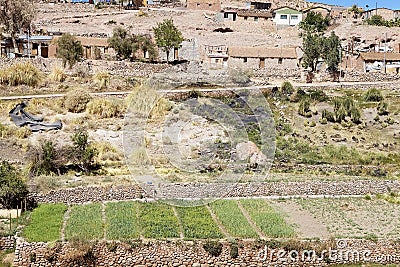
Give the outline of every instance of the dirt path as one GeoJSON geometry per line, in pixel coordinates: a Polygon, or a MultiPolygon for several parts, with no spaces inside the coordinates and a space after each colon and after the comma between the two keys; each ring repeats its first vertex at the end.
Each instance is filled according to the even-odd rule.
{"type": "Polygon", "coordinates": [[[102,220],[104,227],[104,231],[103,240],[107,240],[107,236],[106,225],[107,222],[106,217],[106,213],[105,211],[106,205],[103,201],[102,204],[102,208],[101,212],[102,216],[102,220]]]}
{"type": "Polygon", "coordinates": [[[68,207],[68,208],[64,215],[63,222],[61,229],[61,241],[65,242],[65,232],[68,220],[69,220],[70,215],[71,211],[71,207],[68,207]]]}
{"type": "Polygon", "coordinates": [[[279,211],[287,215],[286,219],[288,224],[295,224],[298,228],[296,229],[300,236],[300,238],[319,238],[326,239],[330,237],[330,235],[326,227],[315,219],[310,213],[302,209],[301,206],[294,202],[289,200],[285,201],[269,201],[268,203],[275,207],[279,211]]]}
{"type": "Polygon", "coordinates": [[[180,238],[183,239],[184,239],[184,233],[182,223],[179,217],[176,209],[175,206],[172,206],[172,207],[174,214],[178,221],[179,226],[180,238]]]}
{"type": "Polygon", "coordinates": [[[259,227],[253,222],[250,216],[244,208],[240,202],[241,201],[236,201],[237,204],[239,209],[240,209],[242,213],[245,217],[249,223],[257,233],[260,238],[265,239],[266,237],[259,227]]]}
{"type": "Polygon", "coordinates": [[[230,239],[233,237],[227,232],[227,231],[220,221],[219,220],[216,215],[213,211],[209,205],[205,205],[209,211],[213,219],[216,223],[223,234],[224,236],[230,239]]]}

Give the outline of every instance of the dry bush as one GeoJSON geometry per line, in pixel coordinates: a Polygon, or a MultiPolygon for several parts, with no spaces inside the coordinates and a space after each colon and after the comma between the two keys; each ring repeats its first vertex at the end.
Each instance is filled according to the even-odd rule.
{"type": "Polygon", "coordinates": [[[5,69],[0,69],[0,84],[6,84],[12,86],[22,85],[26,85],[34,87],[40,83],[43,78],[43,73],[29,62],[23,63],[16,63],[9,67],[5,69]]]}
{"type": "Polygon", "coordinates": [[[78,113],[83,112],[86,108],[87,103],[90,101],[92,97],[90,95],[85,89],[79,88],[71,91],[66,94],[65,98],[64,105],[67,110],[71,112],[78,113]]]}
{"type": "Polygon", "coordinates": [[[17,137],[15,138],[23,139],[29,137],[31,134],[32,133],[30,129],[26,127],[18,127],[14,125],[4,125],[0,123],[0,138],[17,137]]]}
{"type": "Polygon", "coordinates": [[[122,101],[118,99],[108,99],[98,98],[90,101],[87,105],[87,112],[90,114],[99,116],[101,118],[109,118],[121,116],[124,112],[125,107],[123,101],[122,101]]]}
{"type": "Polygon", "coordinates": [[[98,152],[98,153],[96,157],[96,161],[121,161],[123,156],[117,149],[108,142],[95,142],[94,141],[93,146],[98,152]]]}
{"type": "Polygon", "coordinates": [[[66,75],[63,68],[59,67],[54,67],[51,72],[48,76],[49,79],[54,82],[64,82],[66,78],[66,75]]]}
{"type": "Polygon", "coordinates": [[[129,158],[129,163],[133,165],[134,166],[140,167],[146,165],[150,163],[150,159],[148,157],[146,149],[144,147],[140,147],[140,148],[134,150],[129,158]]]}
{"type": "Polygon", "coordinates": [[[93,78],[95,83],[99,86],[100,89],[107,88],[109,86],[111,77],[109,73],[107,72],[97,72],[94,76],[93,78]]]}
{"type": "Polygon", "coordinates": [[[143,116],[147,116],[150,118],[156,118],[161,117],[168,113],[173,107],[172,103],[158,94],[154,89],[148,88],[142,86],[134,89],[132,93],[127,97],[127,104],[129,108],[129,111],[143,116]]]}

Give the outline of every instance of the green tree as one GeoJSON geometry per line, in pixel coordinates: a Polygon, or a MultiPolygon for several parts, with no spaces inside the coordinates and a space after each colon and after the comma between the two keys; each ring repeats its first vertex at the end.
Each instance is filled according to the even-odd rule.
{"type": "Polygon", "coordinates": [[[332,73],[337,72],[339,64],[340,64],[341,51],[341,47],[339,37],[332,31],[330,36],[326,38],[323,38],[323,51],[322,55],[324,59],[329,71],[332,73]]]}
{"type": "Polygon", "coordinates": [[[30,29],[30,25],[36,14],[36,10],[34,4],[29,0],[0,0],[0,23],[3,27],[5,32],[10,34],[13,44],[15,52],[19,52],[18,47],[16,42],[16,38],[18,34],[30,29]]]}
{"type": "Polygon", "coordinates": [[[94,169],[94,159],[98,152],[96,148],[92,147],[88,139],[88,133],[85,131],[78,130],[71,138],[73,142],[72,153],[72,158],[74,162],[81,170],[87,174],[94,169]]]}
{"type": "Polygon", "coordinates": [[[383,17],[379,15],[375,15],[371,16],[367,21],[368,26],[369,25],[382,26],[386,26],[387,23],[383,17]]]}
{"type": "Polygon", "coordinates": [[[171,19],[167,19],[162,22],[157,24],[157,27],[153,28],[153,29],[155,36],[157,46],[161,48],[167,55],[167,61],[169,61],[169,53],[172,48],[179,48],[180,44],[184,41],[184,39],[180,30],[173,24],[173,20],[171,19]]]}
{"type": "Polygon", "coordinates": [[[67,63],[69,64],[69,68],[72,68],[73,65],[80,60],[83,54],[83,48],[80,42],[76,40],[76,38],[70,34],[68,33],[64,33],[57,41],[57,57],[61,58],[63,62],[64,69],[67,63]]]}
{"type": "Polygon", "coordinates": [[[310,68],[313,73],[316,69],[318,61],[322,54],[323,50],[323,38],[324,37],[309,33],[305,36],[303,36],[303,48],[304,56],[303,54],[302,64],[304,68],[310,68]]]}
{"type": "Polygon", "coordinates": [[[110,38],[108,40],[109,45],[115,50],[117,54],[117,58],[122,59],[127,59],[131,58],[133,51],[134,53],[134,48],[133,44],[134,42],[131,34],[125,29],[121,27],[118,27],[113,30],[113,36],[110,38]]]}
{"type": "Polygon", "coordinates": [[[0,205],[8,209],[16,208],[19,203],[25,198],[28,193],[27,187],[25,183],[14,167],[6,161],[3,161],[0,165],[0,205]]]}
{"type": "Polygon", "coordinates": [[[307,15],[304,20],[300,22],[299,26],[306,34],[311,33],[321,33],[325,31],[329,25],[330,21],[330,17],[323,17],[321,13],[317,13],[313,11],[310,11],[307,15]]]}

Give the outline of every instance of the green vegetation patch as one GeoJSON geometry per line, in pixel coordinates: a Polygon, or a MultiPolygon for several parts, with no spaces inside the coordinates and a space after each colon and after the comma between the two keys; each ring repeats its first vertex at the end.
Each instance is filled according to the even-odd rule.
{"type": "Polygon", "coordinates": [[[64,213],[66,212],[67,208],[65,204],[42,204],[31,213],[31,222],[25,229],[23,233],[24,237],[30,242],[42,242],[55,241],[60,239],[60,234],[63,221],[64,213]]]}
{"type": "Polygon", "coordinates": [[[140,237],[140,231],[139,224],[137,218],[138,203],[131,201],[129,202],[116,202],[108,203],[105,211],[107,220],[106,225],[106,229],[107,239],[116,240],[120,240],[135,239],[140,237]]]}
{"type": "Polygon", "coordinates": [[[241,211],[238,207],[236,202],[231,200],[221,200],[214,202],[210,205],[219,220],[223,225],[228,232],[233,236],[237,238],[254,238],[258,237],[256,232],[249,223],[241,211]]]}
{"type": "Polygon", "coordinates": [[[211,216],[210,212],[208,210],[205,206],[197,206],[195,207],[177,207],[177,211],[183,225],[184,233],[185,238],[192,239],[209,239],[207,238],[215,239],[223,238],[223,234],[221,233],[219,228],[211,216]]]}
{"type": "Polygon", "coordinates": [[[278,238],[286,238],[295,236],[295,232],[292,226],[288,225],[285,221],[281,214],[275,211],[266,201],[261,199],[251,200],[246,199],[244,200],[240,200],[240,202],[245,209],[249,214],[254,223],[258,226],[267,237],[278,238]]]}
{"type": "Polygon", "coordinates": [[[70,240],[76,238],[84,240],[90,240],[99,239],[103,237],[103,225],[101,211],[101,204],[95,203],[96,204],[79,205],[73,206],[70,215],[70,217],[67,223],[66,232],[66,239],[70,240]]]}
{"type": "Polygon", "coordinates": [[[164,203],[139,203],[139,213],[140,223],[142,234],[144,238],[154,238],[158,239],[163,238],[177,238],[180,236],[179,231],[179,225],[178,220],[175,215],[172,207],[164,203]]]}

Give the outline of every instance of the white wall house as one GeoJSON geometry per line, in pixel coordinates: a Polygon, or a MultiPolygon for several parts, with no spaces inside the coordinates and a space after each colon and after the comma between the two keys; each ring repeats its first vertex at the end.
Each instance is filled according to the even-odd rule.
{"type": "Polygon", "coordinates": [[[298,24],[302,21],[302,12],[295,9],[293,9],[289,7],[280,7],[282,8],[275,9],[273,12],[274,16],[273,20],[276,24],[278,26],[294,26],[298,24]]]}

